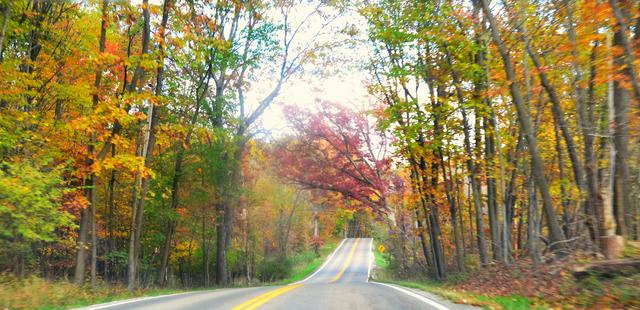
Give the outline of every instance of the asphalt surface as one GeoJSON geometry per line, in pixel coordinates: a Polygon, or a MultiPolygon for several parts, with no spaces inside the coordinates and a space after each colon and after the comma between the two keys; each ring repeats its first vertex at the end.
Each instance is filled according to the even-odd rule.
{"type": "Polygon", "coordinates": [[[84,309],[107,309],[111,310],[122,309],[220,309],[243,310],[259,309],[263,310],[278,309],[294,310],[333,309],[435,309],[443,310],[450,309],[473,309],[472,307],[454,304],[427,293],[397,286],[373,282],[369,282],[369,273],[374,260],[371,251],[372,239],[368,238],[345,239],[323,266],[305,280],[285,286],[278,286],[222,289],[136,299],[91,306],[84,309]]]}

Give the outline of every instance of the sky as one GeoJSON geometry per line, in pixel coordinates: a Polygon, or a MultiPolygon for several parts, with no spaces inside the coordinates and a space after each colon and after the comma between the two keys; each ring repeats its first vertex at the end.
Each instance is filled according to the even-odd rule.
{"type": "MultiPolygon", "coordinates": [[[[270,107],[265,112],[254,130],[258,130],[261,136],[269,136],[276,137],[291,132],[282,112],[283,106],[292,105],[313,109],[317,100],[326,100],[339,103],[359,109],[371,107],[372,103],[367,91],[366,80],[368,76],[368,72],[364,67],[369,56],[368,48],[366,44],[366,21],[357,11],[353,10],[344,13],[332,22],[325,33],[317,38],[316,43],[321,44],[335,41],[338,37],[335,32],[347,25],[354,25],[359,31],[355,41],[323,52],[333,54],[332,61],[326,62],[320,60],[313,63],[307,63],[304,68],[304,72],[293,77],[287,81],[279,95],[270,107]]],[[[268,78],[257,78],[247,94],[247,105],[255,104],[272,88],[273,80],[268,78]]],[[[304,44],[313,39],[322,23],[320,19],[310,19],[310,26],[301,30],[297,36],[296,40],[298,44],[304,44]]],[[[310,11],[311,7],[303,5],[298,13],[298,21],[310,11]]]]}
{"type": "MultiPolygon", "coordinates": [[[[252,130],[260,133],[255,137],[276,137],[293,132],[288,126],[281,109],[288,104],[313,109],[318,99],[336,102],[359,109],[365,109],[372,106],[371,100],[366,89],[367,70],[363,68],[369,57],[367,42],[367,22],[352,5],[347,11],[340,14],[336,11],[325,6],[322,10],[325,16],[339,16],[327,26],[323,26],[324,19],[316,13],[309,19],[307,25],[300,30],[296,37],[293,48],[300,48],[314,39],[317,44],[335,43],[337,39],[345,39],[336,33],[348,25],[358,29],[358,34],[352,38],[351,44],[338,46],[332,50],[324,50],[323,52],[332,54],[332,60],[328,62],[319,61],[305,64],[303,72],[291,78],[284,85],[279,95],[258,121],[252,130]]],[[[248,115],[266,95],[270,93],[275,84],[276,68],[273,66],[257,72],[251,78],[251,85],[245,94],[248,115]]],[[[290,25],[298,25],[311,12],[315,9],[319,2],[315,0],[309,1],[299,1],[290,15],[290,25]]],[[[267,14],[272,20],[282,22],[280,10],[272,10],[267,14]]],[[[163,0],[149,0],[151,4],[160,6],[163,0]]],[[[130,0],[133,5],[140,5],[143,0],[130,0]]],[[[275,59],[272,65],[278,63],[275,59]]]]}

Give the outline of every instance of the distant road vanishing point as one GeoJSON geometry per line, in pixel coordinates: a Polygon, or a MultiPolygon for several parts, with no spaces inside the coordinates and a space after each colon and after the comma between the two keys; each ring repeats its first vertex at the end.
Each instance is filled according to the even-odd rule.
{"type": "Polygon", "coordinates": [[[263,310],[284,309],[288,310],[341,309],[434,309],[442,310],[453,309],[469,309],[473,307],[453,304],[426,293],[393,285],[369,281],[373,259],[371,238],[350,238],[344,240],[322,266],[309,277],[299,282],[283,286],[275,286],[221,289],[135,299],[91,306],[83,309],[107,309],[111,310],[122,309],[184,309],[189,310],[196,309],[263,310]]]}

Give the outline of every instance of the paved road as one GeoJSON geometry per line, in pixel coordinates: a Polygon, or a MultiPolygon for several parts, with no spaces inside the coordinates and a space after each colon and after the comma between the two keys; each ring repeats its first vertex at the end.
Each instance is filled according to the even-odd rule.
{"type": "Polygon", "coordinates": [[[303,281],[285,286],[222,289],[138,299],[93,306],[86,309],[107,309],[111,310],[122,309],[203,309],[260,310],[283,309],[289,310],[338,309],[437,309],[441,310],[452,309],[466,309],[471,307],[452,304],[429,294],[391,285],[369,282],[369,273],[374,259],[371,251],[372,239],[368,238],[345,239],[320,269],[303,281]]]}

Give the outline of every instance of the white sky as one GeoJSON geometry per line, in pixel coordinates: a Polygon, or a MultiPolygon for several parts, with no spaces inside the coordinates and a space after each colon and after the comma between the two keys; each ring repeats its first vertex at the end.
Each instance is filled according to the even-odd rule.
{"type": "MultiPolygon", "coordinates": [[[[274,136],[285,134],[289,132],[288,125],[282,113],[283,105],[294,105],[312,109],[318,99],[336,102],[359,109],[371,107],[371,103],[366,87],[366,80],[369,73],[363,67],[369,57],[368,48],[365,43],[359,43],[342,46],[329,52],[334,55],[333,59],[328,65],[320,62],[305,65],[304,73],[293,77],[284,85],[282,90],[272,105],[265,111],[254,130],[265,131],[274,136]],[[316,73],[320,70],[326,73],[322,74],[316,73]]],[[[333,21],[330,28],[340,29],[347,25],[354,25],[359,31],[357,38],[359,42],[365,42],[367,38],[367,22],[357,11],[350,11],[345,13],[339,18],[333,21]]],[[[265,82],[254,82],[247,94],[247,106],[257,103],[273,86],[273,79],[252,79],[265,82]]],[[[307,43],[314,36],[321,25],[321,20],[312,20],[311,25],[299,33],[296,40],[298,44],[307,43]]],[[[322,44],[335,39],[340,36],[330,31],[325,35],[320,37],[318,43],[322,44]]],[[[309,6],[301,5],[302,17],[309,12],[309,6]]]]}
{"type": "Polygon", "coordinates": [[[286,105],[293,105],[310,108],[315,106],[316,99],[326,100],[360,108],[369,105],[369,99],[364,81],[364,73],[363,71],[337,75],[325,78],[317,77],[305,77],[302,79],[297,79],[287,84],[272,106],[264,114],[261,121],[261,129],[269,131],[276,135],[288,131],[286,128],[287,124],[282,113],[282,107],[286,105]]]}
{"type": "MultiPolygon", "coordinates": [[[[334,56],[330,64],[326,65],[321,62],[305,65],[303,74],[292,77],[284,85],[278,97],[257,122],[251,130],[260,132],[259,136],[269,135],[276,136],[291,132],[282,112],[283,105],[292,105],[313,108],[317,99],[336,102],[359,109],[371,107],[370,98],[367,93],[365,80],[369,74],[363,67],[369,56],[366,43],[360,43],[354,45],[342,46],[335,50],[330,51],[334,56]],[[319,70],[324,71],[324,75],[317,74],[319,70]],[[334,74],[325,74],[332,71],[334,74]]],[[[317,43],[321,44],[334,41],[340,36],[335,33],[347,25],[353,25],[359,32],[356,38],[358,42],[367,42],[367,22],[356,10],[352,4],[350,10],[343,13],[328,26],[323,28],[322,23],[323,19],[315,14],[310,20],[308,27],[303,28],[297,35],[293,48],[303,46],[313,39],[319,29],[324,29],[325,33],[319,37],[317,43]]],[[[248,115],[264,97],[272,90],[275,83],[275,68],[264,68],[248,79],[253,81],[250,88],[245,92],[248,115]]],[[[298,3],[290,18],[291,25],[298,25],[303,18],[317,6],[319,0],[298,3]]],[[[275,10],[267,15],[277,21],[281,16],[279,11],[275,10]]],[[[149,0],[151,4],[160,6],[163,0],[149,0]]],[[[130,0],[133,5],[140,5],[143,0],[130,0]]],[[[325,14],[333,12],[324,9],[325,14]]]]}

